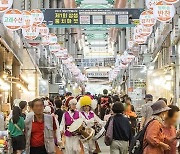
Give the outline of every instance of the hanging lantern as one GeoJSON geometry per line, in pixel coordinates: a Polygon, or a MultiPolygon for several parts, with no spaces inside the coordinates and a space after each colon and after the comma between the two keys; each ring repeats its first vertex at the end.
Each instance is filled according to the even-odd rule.
{"type": "Polygon", "coordinates": [[[170,4],[174,4],[180,1],[178,0],[163,0],[165,3],[170,4]]]}
{"type": "Polygon", "coordinates": [[[153,9],[157,2],[158,4],[158,2],[162,0],[146,0],[146,5],[148,9],[152,9],[153,11],[153,9]]]}
{"type": "Polygon", "coordinates": [[[39,34],[39,29],[37,27],[33,26],[30,26],[32,27],[22,29],[22,33],[24,37],[25,38],[29,40],[33,40],[37,38],[39,34]]]}
{"type": "Polygon", "coordinates": [[[152,33],[152,27],[146,27],[141,25],[137,25],[134,29],[134,33],[135,35],[148,36],[152,33]]]}
{"type": "Polygon", "coordinates": [[[6,11],[11,8],[12,4],[13,4],[13,0],[1,0],[0,3],[0,13],[2,13],[6,11]]]}
{"type": "Polygon", "coordinates": [[[128,48],[130,48],[130,49],[134,46],[135,42],[133,41],[128,41],[128,48]]]}
{"type": "Polygon", "coordinates": [[[5,13],[3,16],[3,23],[6,28],[13,31],[20,29],[22,26],[22,19],[23,17],[22,12],[16,9],[11,9],[6,12],[5,13]]]}
{"type": "Polygon", "coordinates": [[[28,28],[33,25],[33,19],[30,11],[23,10],[22,13],[23,16],[22,20],[23,18],[22,25],[23,25],[22,28],[28,28]]]}
{"type": "Polygon", "coordinates": [[[44,15],[40,9],[33,9],[32,11],[31,9],[32,18],[33,16],[34,25],[36,26],[42,23],[44,19],[44,15]]]}
{"type": "Polygon", "coordinates": [[[61,47],[60,44],[56,43],[54,44],[50,44],[49,46],[49,50],[53,53],[55,53],[59,51],[61,47]]]}
{"type": "Polygon", "coordinates": [[[40,34],[38,37],[37,37],[33,40],[28,39],[27,42],[29,44],[32,46],[37,46],[41,45],[42,41],[42,38],[40,34]]]}
{"type": "Polygon", "coordinates": [[[46,35],[42,36],[42,45],[47,46],[45,45],[49,45],[50,41],[49,35],[46,35]]]}
{"type": "Polygon", "coordinates": [[[167,22],[169,21],[174,17],[175,13],[175,9],[174,5],[170,4],[166,4],[162,1],[159,2],[154,6],[153,13],[156,19],[162,22],[167,22]]]}
{"type": "Polygon", "coordinates": [[[49,33],[49,29],[46,24],[40,24],[39,26],[38,24],[39,31],[42,36],[47,36],[49,33]]]}
{"type": "Polygon", "coordinates": [[[50,44],[58,43],[57,42],[57,36],[55,34],[51,33],[49,35],[50,44]]]}
{"type": "Polygon", "coordinates": [[[134,41],[138,44],[142,44],[146,43],[147,37],[145,36],[140,35],[136,34],[134,36],[134,41]]]}
{"type": "Polygon", "coordinates": [[[143,11],[140,16],[139,21],[140,19],[140,24],[144,25],[142,26],[150,27],[154,26],[156,23],[156,19],[155,18],[152,10],[145,10],[147,11],[143,11]]]}

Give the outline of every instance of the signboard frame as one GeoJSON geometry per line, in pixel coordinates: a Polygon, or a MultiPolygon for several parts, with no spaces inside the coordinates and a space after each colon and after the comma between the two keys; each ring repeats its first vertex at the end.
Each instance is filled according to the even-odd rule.
{"type": "Polygon", "coordinates": [[[143,8],[133,9],[135,8],[121,9],[63,9],[58,8],[56,9],[41,9],[44,15],[44,19],[46,23],[49,28],[72,28],[91,27],[98,27],[96,26],[103,27],[133,27],[135,26],[135,22],[138,20],[140,15],[144,10],[143,8]],[[100,20],[98,22],[94,22],[94,18],[96,17],[99,16],[98,20],[100,20]],[[86,21],[81,21],[81,19],[85,19],[86,17],[86,21]],[[108,19],[107,21],[106,17],[107,15],[108,19]],[[112,20],[109,18],[112,17],[112,20]],[[115,24],[114,21],[114,17],[115,19],[115,24]],[[108,23],[105,22],[108,21],[108,23]],[[89,19],[90,21],[87,20],[89,19]]]}

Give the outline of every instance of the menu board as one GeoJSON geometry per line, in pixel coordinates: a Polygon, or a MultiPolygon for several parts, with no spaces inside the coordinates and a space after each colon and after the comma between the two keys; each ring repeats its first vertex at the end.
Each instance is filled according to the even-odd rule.
{"type": "Polygon", "coordinates": [[[107,26],[129,25],[133,25],[133,21],[139,19],[140,14],[145,10],[141,9],[61,9],[57,8],[59,9],[42,9],[42,10],[44,14],[44,19],[49,27],[53,26],[54,27],[79,26],[88,25],[93,26],[93,25],[97,26],[98,25],[107,26]]]}

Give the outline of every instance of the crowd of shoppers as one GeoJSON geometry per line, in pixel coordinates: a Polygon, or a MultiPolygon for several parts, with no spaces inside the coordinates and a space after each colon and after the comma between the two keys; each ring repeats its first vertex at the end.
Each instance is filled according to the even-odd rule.
{"type": "Polygon", "coordinates": [[[103,89],[103,95],[93,96],[89,92],[84,95],[80,95],[76,97],[72,96],[71,92],[66,93],[65,95],[56,97],[52,100],[48,98],[35,99],[27,103],[26,101],[20,101],[18,105],[14,105],[12,112],[9,116],[8,130],[12,141],[13,152],[18,154],[22,153],[31,154],[45,154],[62,153],[62,149],[65,149],[64,154],[87,154],[100,152],[100,148],[97,141],[89,140],[85,143],[78,142],[80,141],[79,134],[75,134],[69,131],[69,127],[77,120],[82,118],[88,127],[95,129],[97,123],[102,124],[100,125],[106,129],[105,140],[110,130],[111,137],[110,144],[110,154],[126,154],[130,153],[129,148],[132,140],[142,131],[139,130],[144,130],[145,133],[143,137],[142,147],[143,154],[176,154],[178,137],[180,139],[180,134],[177,130],[177,122],[179,119],[179,108],[173,104],[168,106],[168,102],[166,98],[160,98],[156,101],[153,101],[153,96],[150,94],[146,94],[144,100],[144,105],[142,106],[141,113],[140,129],[138,129],[138,119],[140,119],[136,113],[131,98],[127,95],[120,97],[117,94],[113,95],[108,95],[108,91],[103,89]],[[93,100],[97,100],[97,107],[92,105],[93,100]],[[80,108],[77,107],[80,102],[80,108]],[[106,123],[105,127],[103,123],[106,123]]]}

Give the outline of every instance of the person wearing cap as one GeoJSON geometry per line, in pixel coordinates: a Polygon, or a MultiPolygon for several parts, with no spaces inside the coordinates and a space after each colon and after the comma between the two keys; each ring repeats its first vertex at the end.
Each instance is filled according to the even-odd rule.
{"type": "Polygon", "coordinates": [[[153,112],[151,106],[153,103],[152,104],[153,98],[154,97],[150,94],[146,94],[144,100],[145,100],[145,104],[142,106],[141,113],[142,118],[141,119],[140,129],[141,129],[147,124],[151,117],[153,112]]]}
{"type": "MultiPolygon", "coordinates": [[[[81,112],[85,119],[85,121],[87,125],[87,127],[92,128],[94,128],[96,124],[98,124],[102,126],[103,125],[103,121],[92,111],[96,108],[97,104],[97,102],[96,101],[91,99],[92,98],[86,95],[82,97],[81,97],[77,105],[78,106],[79,106],[81,112]]],[[[92,139],[88,140],[89,141],[83,143],[84,153],[87,154],[93,153],[97,152],[96,153],[100,152],[100,150],[98,144],[95,140],[92,139]],[[95,148],[98,147],[97,149],[95,148]]]]}
{"type": "Polygon", "coordinates": [[[153,119],[148,126],[145,133],[144,138],[143,144],[144,148],[143,154],[164,154],[165,149],[166,150],[170,150],[170,146],[167,142],[171,144],[175,139],[175,137],[170,138],[166,136],[166,135],[163,131],[164,124],[164,120],[167,118],[167,114],[170,109],[163,100],[160,100],[156,102],[151,106],[153,111],[153,119]]]}
{"type": "Polygon", "coordinates": [[[63,132],[65,135],[66,144],[65,145],[65,154],[79,154],[81,149],[80,144],[80,140],[79,142],[80,137],[79,135],[71,133],[68,129],[74,121],[75,121],[80,118],[82,118],[84,119],[83,115],[76,109],[77,100],[73,98],[74,99],[72,99],[68,102],[69,110],[64,113],[62,119],[60,126],[60,130],[62,134],[63,132]]]}

